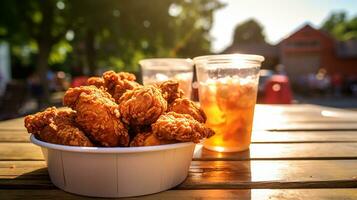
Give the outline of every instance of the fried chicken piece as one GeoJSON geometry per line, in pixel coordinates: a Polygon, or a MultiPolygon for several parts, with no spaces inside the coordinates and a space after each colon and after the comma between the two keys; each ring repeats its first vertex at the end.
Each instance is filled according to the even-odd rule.
{"type": "Polygon", "coordinates": [[[124,125],[120,120],[120,115],[118,106],[111,97],[110,94],[103,90],[99,89],[94,86],[82,86],[75,88],[71,88],[64,94],[64,105],[68,106],[77,111],[77,114],[75,120],[77,123],[89,136],[93,140],[104,146],[112,147],[117,146],[128,146],[129,142],[129,136],[128,131],[124,125]]]}
{"type": "Polygon", "coordinates": [[[169,105],[168,110],[169,111],[171,111],[182,114],[187,114],[191,116],[196,120],[199,122],[204,123],[205,123],[207,118],[203,110],[199,107],[192,101],[186,98],[178,98],[169,105]]]}
{"type": "Polygon", "coordinates": [[[87,84],[89,85],[93,85],[97,87],[98,88],[105,87],[105,83],[103,78],[99,77],[91,77],[87,80],[87,84]]]}
{"type": "Polygon", "coordinates": [[[42,112],[39,112],[33,115],[29,115],[25,117],[24,122],[28,132],[34,134],[38,138],[43,141],[56,144],[75,146],[84,146],[89,147],[94,146],[90,140],[86,136],[83,131],[76,127],[74,120],[75,115],[74,111],[70,109],[58,110],[54,107],[51,107],[42,112]]]}
{"type": "Polygon", "coordinates": [[[140,86],[140,84],[136,82],[135,83],[136,78],[135,75],[130,73],[124,72],[117,73],[113,71],[108,71],[103,74],[103,78],[105,86],[107,90],[112,96],[116,101],[118,104],[120,98],[127,90],[131,90],[135,88],[140,86]]]}
{"type": "Polygon", "coordinates": [[[169,112],[160,116],[156,122],[152,124],[152,130],[155,135],[160,139],[169,140],[176,140],[184,142],[193,141],[191,142],[199,143],[200,139],[208,138],[215,134],[213,130],[204,126],[204,124],[198,122],[194,118],[187,114],[181,114],[174,112],[169,112]]]}
{"type": "Polygon", "coordinates": [[[144,86],[142,87],[135,88],[124,93],[120,100],[119,108],[123,122],[127,124],[134,125],[148,125],[156,121],[162,113],[164,113],[167,109],[167,103],[160,92],[156,87],[152,86],[144,86]]]}
{"type": "Polygon", "coordinates": [[[151,132],[146,132],[142,133],[138,133],[134,138],[130,144],[131,147],[146,146],[151,146],[167,144],[171,144],[176,142],[178,141],[172,140],[167,140],[159,139],[156,135],[151,132]]]}
{"type": "Polygon", "coordinates": [[[175,99],[180,98],[184,95],[184,92],[179,88],[179,84],[177,81],[171,80],[167,80],[169,81],[165,81],[157,85],[157,86],[160,90],[163,95],[163,96],[165,99],[169,104],[175,100],[175,99]]]}

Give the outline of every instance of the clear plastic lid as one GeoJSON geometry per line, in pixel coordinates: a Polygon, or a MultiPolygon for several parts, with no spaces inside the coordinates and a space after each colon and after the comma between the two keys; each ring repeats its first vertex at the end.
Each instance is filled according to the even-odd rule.
{"type": "Polygon", "coordinates": [[[245,54],[222,54],[218,55],[210,55],[195,57],[193,60],[197,67],[217,67],[218,64],[221,67],[234,67],[245,68],[256,67],[260,67],[262,62],[264,61],[264,57],[259,55],[245,54]]]}
{"type": "Polygon", "coordinates": [[[189,70],[192,69],[193,65],[193,63],[192,59],[186,58],[188,59],[180,58],[153,58],[149,59],[144,59],[139,61],[139,65],[140,64],[142,68],[147,69],[154,69],[167,70],[172,69],[167,67],[175,67],[175,69],[185,70],[189,70]]]}

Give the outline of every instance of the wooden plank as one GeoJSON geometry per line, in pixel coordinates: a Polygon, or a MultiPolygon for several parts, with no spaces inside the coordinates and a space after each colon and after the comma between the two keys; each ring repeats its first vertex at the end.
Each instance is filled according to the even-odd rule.
{"type": "MultiPolygon", "coordinates": [[[[250,150],[248,151],[232,153],[222,153],[206,150],[200,144],[196,145],[194,156],[194,160],[254,160],[285,159],[357,159],[357,143],[346,143],[340,142],[338,143],[278,143],[266,144],[264,143],[252,144],[250,150]]],[[[0,160],[44,160],[40,149],[41,148],[30,143],[0,143],[0,153],[1,151],[0,160]]]]}
{"type": "MultiPolygon", "coordinates": [[[[284,122],[272,120],[266,120],[265,118],[264,123],[257,123],[253,124],[253,131],[301,131],[337,131],[341,132],[342,131],[357,131],[357,122],[313,122],[309,123],[301,122],[284,122]]],[[[25,129],[20,126],[15,127],[17,128],[6,128],[0,129],[0,134],[4,133],[5,134],[9,134],[13,133],[18,135],[23,138],[27,136],[20,135],[23,133],[28,133],[25,129]]]]}
{"type": "Polygon", "coordinates": [[[191,188],[213,189],[216,188],[302,188],[306,187],[310,188],[341,187],[357,187],[357,160],[315,160],[307,161],[305,160],[273,161],[254,160],[256,161],[211,161],[207,162],[197,161],[192,162],[188,179],[179,186],[186,189],[191,188]]]}
{"type": "Polygon", "coordinates": [[[277,108],[273,106],[267,106],[263,107],[258,105],[255,110],[254,120],[256,124],[260,122],[260,121],[265,122],[268,118],[270,122],[303,122],[307,123],[320,122],[344,122],[342,121],[349,122],[357,122],[357,112],[348,110],[328,108],[322,108],[316,109],[306,108],[302,107],[297,110],[293,111],[289,110],[289,106],[277,108]]]}
{"type": "Polygon", "coordinates": [[[41,148],[31,143],[0,143],[0,152],[1,152],[0,156],[0,160],[43,160],[43,156],[41,150],[41,148]]]}
{"type": "MultiPolygon", "coordinates": [[[[255,120],[253,124],[253,130],[259,131],[263,130],[276,131],[286,131],[295,130],[306,131],[317,130],[315,131],[322,130],[346,130],[357,131],[357,121],[314,121],[310,120],[304,121],[290,121],[278,119],[275,119],[267,117],[259,121],[255,120]]],[[[22,123],[17,122],[8,126],[8,123],[4,124],[0,124],[0,131],[11,131],[22,132],[20,131],[26,132],[26,129],[24,128],[22,123]]],[[[279,117],[288,119],[283,116],[279,117]]]]}
{"type": "Polygon", "coordinates": [[[14,119],[3,121],[0,123],[0,130],[26,130],[24,126],[24,119],[22,118],[16,118],[18,119],[14,119]]]}
{"type": "MultiPolygon", "coordinates": [[[[357,142],[357,131],[289,131],[253,131],[252,136],[252,143],[279,143],[292,142],[296,143],[301,142],[309,143],[328,142],[357,142]]],[[[1,132],[0,135],[1,138],[1,132]]]]}
{"type": "MultiPolygon", "coordinates": [[[[224,189],[235,188],[316,188],[357,187],[357,160],[337,160],[333,161],[327,160],[313,160],[309,161],[303,160],[294,160],[290,161],[197,161],[193,161],[190,166],[188,178],[176,188],[181,189],[211,189],[220,188],[224,189]]],[[[0,162],[0,188],[35,189],[49,189],[54,187],[49,179],[45,163],[41,161],[34,161],[24,162],[19,161],[17,162],[0,162]]]]}
{"type": "Polygon", "coordinates": [[[316,113],[324,111],[341,112],[343,113],[352,114],[356,113],[356,112],[352,110],[346,109],[337,108],[324,106],[311,104],[257,104],[255,108],[257,110],[265,110],[263,111],[270,110],[274,111],[291,112],[304,112],[308,111],[314,113],[316,113]]]}
{"type": "Polygon", "coordinates": [[[270,120],[265,119],[263,124],[262,122],[261,124],[255,123],[253,125],[253,130],[256,131],[260,131],[264,130],[271,131],[296,131],[294,130],[301,131],[332,131],[330,130],[337,131],[357,131],[357,122],[314,122],[310,123],[300,122],[286,122],[270,120]]]}
{"type": "MultiPolygon", "coordinates": [[[[325,120],[321,119],[319,120],[308,118],[305,116],[304,120],[296,119],[292,119],[285,116],[280,116],[278,117],[285,118],[285,120],[277,119],[271,119],[267,120],[268,118],[255,119],[253,126],[253,130],[269,130],[273,131],[278,130],[282,131],[297,130],[357,130],[357,121],[345,120],[339,119],[341,120],[333,120],[335,119],[325,120]]],[[[0,131],[4,131],[27,132],[22,123],[16,122],[18,123],[11,124],[5,123],[7,124],[0,124],[0,131]]]]}
{"type": "MultiPolygon", "coordinates": [[[[251,190],[247,189],[230,189],[228,190],[170,190],[156,194],[130,198],[131,199],[149,200],[164,199],[178,199],[182,200],[197,199],[213,200],[214,199],[229,199],[252,200],[260,200],[264,199],[275,200],[283,200],[288,199],[303,200],[307,199],[322,200],[326,199],[335,200],[352,200],[357,198],[357,194],[356,189],[255,189],[251,190]]],[[[72,194],[56,189],[51,190],[0,190],[0,199],[19,199],[21,200],[26,199],[31,196],[31,199],[58,199],[69,200],[80,199],[78,200],[87,199],[93,199],[86,197],[72,194]]]]}
{"type": "MultiPolygon", "coordinates": [[[[357,142],[357,131],[289,131],[254,131],[252,135],[252,143],[274,143],[295,142],[353,142],[357,142]]],[[[29,139],[30,135],[26,132],[22,131],[0,131],[0,142],[30,142],[29,139]]]]}
{"type": "MultiPolygon", "coordinates": [[[[325,128],[332,129],[330,128],[339,129],[357,129],[357,122],[357,112],[353,111],[323,107],[319,106],[309,105],[256,105],[256,112],[254,122],[256,130],[277,130],[281,129],[286,130],[299,128],[302,124],[306,123],[311,124],[306,128],[310,129],[314,128],[323,129],[325,122],[332,122],[333,124],[325,128]],[[268,121],[265,119],[269,119],[269,124],[264,124],[268,121]]],[[[9,120],[0,122],[0,130],[25,130],[23,123],[23,118],[19,118],[17,119],[9,120]]]]}
{"type": "Polygon", "coordinates": [[[30,142],[29,137],[31,136],[26,131],[22,130],[0,130],[0,142],[30,142]]]}
{"type": "Polygon", "coordinates": [[[342,159],[346,158],[353,159],[357,158],[357,143],[279,143],[265,144],[252,144],[249,150],[244,152],[224,153],[216,152],[208,150],[204,148],[200,144],[196,145],[194,156],[194,160],[261,160],[284,159],[342,159]]]}

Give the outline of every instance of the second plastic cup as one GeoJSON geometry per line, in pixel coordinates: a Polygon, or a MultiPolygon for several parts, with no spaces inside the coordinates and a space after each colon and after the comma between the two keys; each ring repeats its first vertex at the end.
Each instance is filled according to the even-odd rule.
{"type": "Polygon", "coordinates": [[[143,78],[143,84],[146,85],[158,83],[168,80],[176,80],[180,83],[180,87],[184,92],[184,93],[187,98],[191,98],[192,83],[193,75],[193,61],[190,59],[168,58],[154,58],[152,59],[145,59],[138,61],[141,67],[143,78]]]}
{"type": "Polygon", "coordinates": [[[205,140],[204,147],[211,150],[222,152],[229,152],[242,151],[249,148],[251,141],[251,135],[254,109],[256,102],[259,71],[262,61],[264,61],[264,57],[256,55],[234,54],[221,55],[203,56],[194,58],[194,62],[196,66],[197,77],[199,84],[199,98],[201,106],[207,115],[207,126],[211,128],[217,133],[212,137],[205,140]]]}

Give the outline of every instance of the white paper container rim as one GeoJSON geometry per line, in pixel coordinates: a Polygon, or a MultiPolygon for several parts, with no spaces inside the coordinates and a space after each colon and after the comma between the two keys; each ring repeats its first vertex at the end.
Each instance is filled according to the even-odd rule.
{"type": "Polygon", "coordinates": [[[39,140],[32,134],[31,133],[30,140],[31,142],[39,146],[47,148],[65,151],[76,152],[97,153],[132,153],[149,152],[165,150],[181,148],[195,144],[192,142],[176,143],[172,144],[159,145],[155,146],[135,147],[87,147],[71,146],[55,144],[44,142],[39,140]]]}

